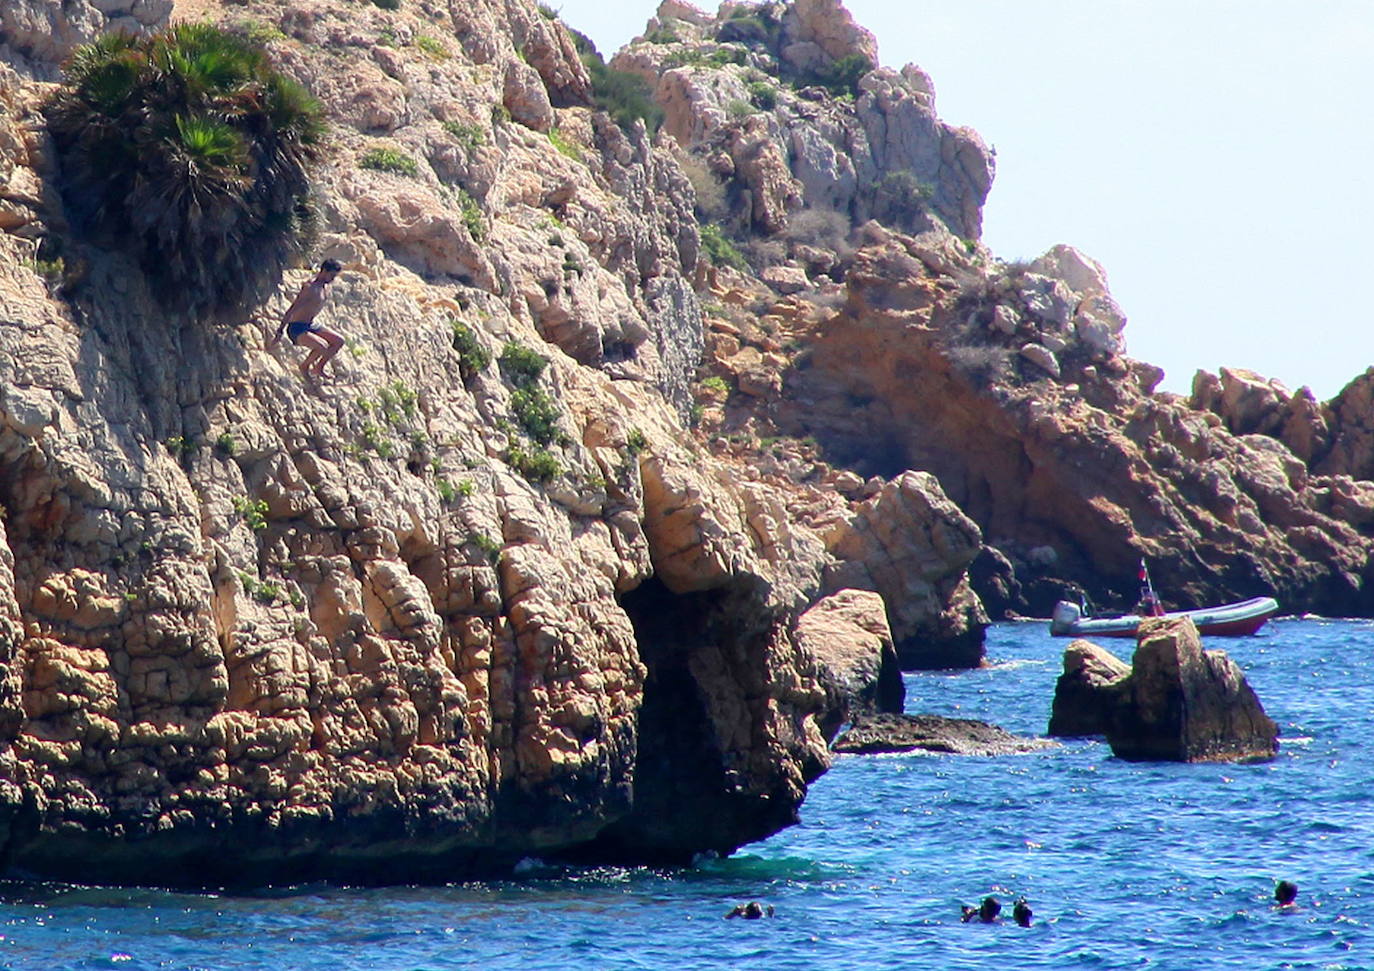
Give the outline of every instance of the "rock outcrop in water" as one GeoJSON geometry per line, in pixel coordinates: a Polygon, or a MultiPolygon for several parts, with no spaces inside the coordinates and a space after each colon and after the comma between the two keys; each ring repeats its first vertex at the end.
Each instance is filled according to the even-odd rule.
{"type": "Polygon", "coordinates": [[[972,756],[990,756],[1020,754],[1052,747],[1057,744],[1047,739],[1018,737],[995,725],[972,719],[957,719],[931,715],[881,714],[858,718],[832,745],[834,752],[848,754],[898,753],[916,750],[933,753],[972,756]]]}
{"type": "Polygon", "coordinates": [[[1085,640],[1077,639],[1065,648],[1062,673],[1056,683],[1047,735],[1055,737],[1070,737],[1107,735],[1123,703],[1131,667],[1105,649],[1085,640]]]}
{"type": "Polygon", "coordinates": [[[351,338],[333,380],[317,390],[299,383],[292,349],[265,349],[261,323],[283,312],[280,299],[211,321],[164,312],[116,241],[86,239],[63,204],[63,172],[40,111],[63,56],[104,29],[158,29],[174,9],[166,1],[24,0],[0,8],[0,843],[8,869],[47,877],[153,882],[451,879],[534,855],[677,861],[703,850],[725,852],[791,823],[809,782],[827,767],[827,735],[854,713],[897,706],[892,668],[978,665],[988,610],[1043,610],[1067,589],[1108,601],[1132,589],[1140,555],[1179,607],[1270,592],[1289,608],[1370,615],[1374,461],[1360,413],[1367,379],[1327,406],[1257,387],[1181,398],[1154,393],[1159,371],[1126,356],[1124,320],[1096,263],[1063,246],[1026,265],[1001,263],[977,241],[994,162],[979,136],[938,119],[932,82],[918,67],[879,67],[877,43],[835,0],[724,6],[716,16],[667,0],[646,32],[605,66],[578,57],[576,36],[527,0],[455,4],[178,0],[175,16],[206,17],[251,37],[323,102],[329,121],[329,160],[315,172],[316,257],[343,261],[331,319],[351,338]],[[643,79],[664,119],[660,132],[597,109],[631,75],[643,79]]]}
{"type": "Polygon", "coordinates": [[[1278,751],[1277,726],[1268,716],[1238,665],[1221,650],[1203,650],[1198,632],[1190,619],[1158,619],[1143,623],[1130,666],[1086,641],[1073,641],[1065,651],[1064,672],[1057,684],[1048,734],[1062,736],[1105,734],[1115,756],[1134,761],[1253,761],[1273,758],[1278,751]]]}
{"type": "Polygon", "coordinates": [[[831,739],[842,724],[862,715],[902,712],[905,690],[882,598],[871,591],[844,589],[817,602],[799,617],[794,630],[797,644],[815,660],[829,699],[825,716],[819,720],[824,737],[831,739]]]}

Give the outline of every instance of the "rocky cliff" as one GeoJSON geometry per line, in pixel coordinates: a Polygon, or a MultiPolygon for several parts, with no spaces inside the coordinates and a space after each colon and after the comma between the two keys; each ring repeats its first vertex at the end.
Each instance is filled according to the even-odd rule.
{"type": "Polygon", "coordinates": [[[1159,584],[1184,601],[1272,591],[1292,607],[1363,612],[1373,498],[1357,433],[1326,417],[1324,442],[1352,444],[1302,456],[1268,430],[1229,427],[1221,396],[1191,403],[1152,393],[1158,372],[1125,356],[1124,323],[1099,267],[1065,247],[1027,266],[1002,265],[977,240],[993,160],[976,134],[941,123],[924,73],[879,67],[876,43],[834,0],[724,7],[714,15],[668,0],[644,36],[605,64],[555,17],[523,0],[359,2],[23,0],[0,18],[0,436],[0,834],[7,869],[50,877],[191,884],[328,877],[356,880],[442,879],[497,870],[528,854],[680,862],[701,851],[725,852],[791,823],[808,783],[828,765],[827,737],[852,712],[895,706],[891,659],[931,667],[979,664],[987,608],[1028,610],[1078,585],[1101,597],[1128,588],[1137,556],[1150,555],[1159,584]],[[329,148],[313,173],[314,258],[344,263],[327,319],[349,337],[326,383],[302,382],[296,350],[263,339],[308,270],[289,270],[277,299],[205,318],[167,310],[117,241],[89,239],[63,199],[63,168],[42,114],[63,56],[106,29],[157,30],[171,17],[206,18],[251,39],[324,104],[329,148]],[[658,131],[610,103],[630,78],[646,90],[658,131]]]}

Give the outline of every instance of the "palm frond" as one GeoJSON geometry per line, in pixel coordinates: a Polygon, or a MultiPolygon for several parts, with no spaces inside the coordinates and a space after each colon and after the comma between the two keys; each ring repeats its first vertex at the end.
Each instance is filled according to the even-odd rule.
{"type": "Polygon", "coordinates": [[[308,165],[317,158],[325,132],[322,106],[300,85],[272,67],[263,48],[244,37],[203,23],[181,24],[143,39],[113,34],[75,52],[68,63],[65,83],[47,108],[49,126],[67,171],[67,201],[79,221],[131,250],[166,302],[196,308],[232,303],[273,284],[299,247],[304,222],[297,216],[309,186],[308,165]]]}

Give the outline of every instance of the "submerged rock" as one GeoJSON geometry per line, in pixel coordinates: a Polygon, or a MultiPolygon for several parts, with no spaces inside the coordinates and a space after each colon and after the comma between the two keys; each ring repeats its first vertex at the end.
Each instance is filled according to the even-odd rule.
{"type": "Polygon", "coordinates": [[[1203,651],[1195,625],[1187,618],[1157,618],[1143,623],[1131,667],[1101,648],[1084,641],[1074,641],[1065,651],[1064,672],[1057,684],[1049,731],[1051,735],[1105,734],[1115,756],[1132,761],[1241,761],[1270,759],[1277,753],[1277,730],[1237,664],[1221,651],[1203,651]]]}
{"type": "Polygon", "coordinates": [[[882,714],[857,719],[849,730],[840,736],[831,747],[835,752],[850,754],[871,754],[917,750],[958,755],[989,756],[1027,753],[1056,745],[1051,740],[1016,736],[995,725],[971,719],[957,719],[931,715],[882,714]]]}

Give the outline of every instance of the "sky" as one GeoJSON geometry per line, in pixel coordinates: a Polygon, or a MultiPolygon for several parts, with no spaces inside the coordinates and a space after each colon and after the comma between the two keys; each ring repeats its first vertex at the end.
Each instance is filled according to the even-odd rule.
{"type": "MultiPolygon", "coordinates": [[[[1030,259],[1058,243],[1070,244],[1104,265],[1113,295],[1126,313],[1128,355],[1164,367],[1162,389],[1187,394],[1197,369],[1246,368],[1327,400],[1374,362],[1374,305],[1363,284],[1374,279],[1374,0],[845,0],[854,17],[877,36],[881,63],[895,67],[914,62],[933,78],[941,120],[975,129],[997,153],[997,175],[984,211],[984,242],[1003,260],[1030,259]]],[[[565,22],[590,36],[608,56],[642,30],[658,0],[549,0],[565,22]]]]}

